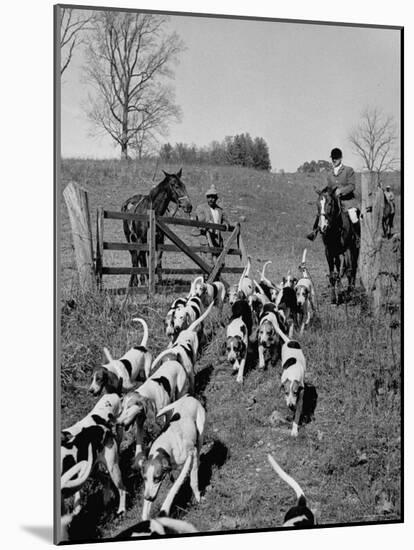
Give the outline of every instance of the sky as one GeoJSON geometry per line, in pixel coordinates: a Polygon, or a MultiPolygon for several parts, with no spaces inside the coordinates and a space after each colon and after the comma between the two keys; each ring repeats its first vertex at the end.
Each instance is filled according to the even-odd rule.
{"type": "MultiPolygon", "coordinates": [[[[282,22],[211,18],[191,16],[171,16],[169,28],[177,32],[187,48],[180,55],[178,64],[174,69],[175,77],[172,83],[175,90],[176,103],[182,108],[182,122],[170,124],[169,134],[163,141],[193,143],[201,147],[215,140],[221,141],[225,136],[248,132],[253,137],[263,137],[268,145],[273,170],[295,171],[304,161],[328,159],[331,148],[339,147],[343,150],[345,163],[357,169],[362,167],[362,161],[353,151],[348,139],[349,132],[359,123],[363,109],[376,107],[400,121],[400,35],[398,30],[282,22]]],[[[82,78],[83,53],[80,48],[62,78],[61,140],[63,157],[89,157],[98,158],[119,157],[120,151],[108,137],[94,137],[83,107],[91,90],[82,78]]]]}

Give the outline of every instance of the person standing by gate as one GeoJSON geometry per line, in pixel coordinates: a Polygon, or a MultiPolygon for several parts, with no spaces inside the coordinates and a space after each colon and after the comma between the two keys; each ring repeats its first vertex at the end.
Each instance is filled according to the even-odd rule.
{"type": "MultiPolygon", "coordinates": [[[[224,225],[228,228],[229,222],[225,211],[217,204],[218,200],[218,193],[214,184],[212,184],[205,194],[206,196],[207,202],[197,206],[195,214],[195,219],[199,221],[224,225]]],[[[217,230],[202,228],[197,228],[191,233],[196,236],[202,236],[199,242],[203,245],[207,244],[210,247],[223,247],[223,237],[221,231],[217,230]]],[[[213,253],[207,252],[206,255],[207,260],[213,265],[220,253],[213,253]]]]}

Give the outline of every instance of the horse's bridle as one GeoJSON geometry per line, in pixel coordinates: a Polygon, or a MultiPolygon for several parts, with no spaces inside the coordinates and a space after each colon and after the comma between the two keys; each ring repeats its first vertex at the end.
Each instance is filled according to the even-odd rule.
{"type": "MultiPolygon", "coordinates": [[[[335,201],[338,207],[338,213],[337,217],[339,218],[340,217],[342,208],[340,198],[339,196],[334,196],[333,199],[334,203],[335,201]]],[[[326,225],[325,230],[327,230],[330,224],[330,223],[327,216],[325,212],[320,211],[319,214],[320,217],[323,217],[326,221],[326,225]]],[[[326,196],[328,195],[324,195],[325,200],[326,202],[326,196]]],[[[334,217],[335,216],[332,216],[332,220],[334,217]]]]}

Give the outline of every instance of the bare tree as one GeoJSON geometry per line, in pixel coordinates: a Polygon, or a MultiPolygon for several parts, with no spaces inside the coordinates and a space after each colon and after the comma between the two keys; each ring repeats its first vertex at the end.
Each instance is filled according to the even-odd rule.
{"type": "Polygon", "coordinates": [[[355,151],[364,160],[364,166],[368,171],[380,173],[389,170],[395,169],[399,164],[399,157],[397,156],[398,136],[397,128],[393,117],[386,116],[379,108],[367,109],[363,113],[361,122],[357,128],[356,127],[348,137],[355,151]]]}
{"type": "Polygon", "coordinates": [[[61,34],[60,38],[61,58],[61,75],[64,73],[72,59],[72,57],[75,47],[82,43],[81,32],[87,30],[89,25],[93,20],[93,16],[85,16],[84,10],[62,7],[60,10],[60,26],[61,34]]]}
{"type": "Polygon", "coordinates": [[[167,35],[164,30],[168,20],[167,16],[148,14],[107,12],[101,13],[94,26],[94,31],[90,35],[86,52],[85,74],[88,80],[93,86],[96,93],[95,97],[90,96],[87,115],[98,131],[109,134],[116,143],[121,146],[121,158],[129,158],[128,153],[130,147],[134,146],[141,155],[148,139],[155,139],[157,134],[165,134],[169,121],[180,119],[180,108],[174,104],[173,90],[167,84],[167,79],[172,77],[171,67],[184,47],[176,32],[167,35]]]}

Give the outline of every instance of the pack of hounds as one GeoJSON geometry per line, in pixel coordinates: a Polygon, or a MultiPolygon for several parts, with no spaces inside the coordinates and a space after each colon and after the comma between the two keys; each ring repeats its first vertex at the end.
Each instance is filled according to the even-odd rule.
{"type": "MultiPolygon", "coordinates": [[[[144,486],[141,521],[118,534],[114,539],[131,539],[137,537],[199,532],[188,522],[170,517],[170,512],[174,499],[187,477],[196,502],[202,500],[198,484],[198,469],[206,422],[206,410],[194,396],[195,365],[207,340],[203,323],[215,307],[222,317],[224,303],[228,300],[231,311],[226,330],[226,347],[227,359],[236,376],[236,382],[242,385],[248,356],[258,357],[258,369],[265,369],[281,360],[282,370],[280,384],[288,409],[294,415],[290,435],[295,438],[304,416],[305,389],[306,359],[300,344],[293,337],[295,331],[301,336],[317,313],[315,288],[306,265],[306,249],[299,267],[299,275],[296,279],[289,273],[276,285],[265,276],[268,261],[263,265],[259,282],[252,278],[250,257],[237,285],[227,288],[222,282],[206,283],[201,275],[193,281],[188,296],[174,300],[165,318],[165,333],[168,340],[167,346],[154,360],[147,345],[149,333],[146,321],[140,317],[132,319],[144,327],[141,344],[129,350],[119,359],[114,359],[108,349],[104,348],[107,363],[95,369],[88,391],[96,397],[101,396],[93,408],[85,417],[61,432],[61,540],[70,540],[71,523],[81,510],[81,491],[96,464],[104,465],[118,494],[118,516],[126,511],[126,489],[122,478],[132,472],[121,472],[119,458],[120,445],[129,429],[133,428],[135,436],[135,451],[131,471],[142,476],[144,486]],[[164,479],[170,477],[173,469],[179,472],[166,497],[156,518],[151,518],[151,509],[164,479]],[[148,424],[160,422],[164,425],[158,436],[149,444],[148,424]]],[[[272,456],[268,455],[270,466],[296,492],[297,502],[286,514],[283,527],[307,527],[315,525],[315,518],[298,483],[285,472],[272,456]]],[[[311,402],[316,406],[317,390],[312,386],[311,402]]]]}

